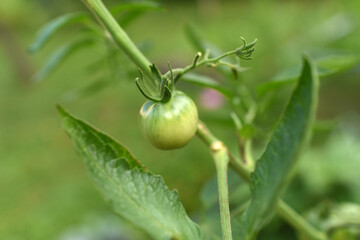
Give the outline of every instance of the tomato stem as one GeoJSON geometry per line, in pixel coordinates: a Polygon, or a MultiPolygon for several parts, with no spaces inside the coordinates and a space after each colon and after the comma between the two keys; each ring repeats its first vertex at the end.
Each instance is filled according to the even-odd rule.
{"type": "Polygon", "coordinates": [[[325,240],[327,239],[326,234],[314,228],[300,215],[286,203],[281,199],[280,198],[277,204],[277,213],[291,225],[296,229],[305,234],[311,239],[316,240],[325,240]]]}
{"type": "MultiPolygon", "coordinates": [[[[278,200],[276,209],[277,213],[285,220],[294,228],[301,233],[305,235],[312,240],[326,240],[327,238],[325,233],[316,229],[299,214],[293,209],[285,202],[281,199],[278,200]]],[[[245,180],[250,183],[251,168],[247,167],[229,151],[227,153],[229,161],[229,165],[245,180]]],[[[207,146],[211,147],[214,142],[220,142],[209,130],[204,123],[199,121],[197,129],[197,134],[199,138],[203,140],[203,141],[207,146]]],[[[220,165],[220,170],[224,171],[224,166],[220,165]]],[[[219,188],[224,182],[219,183],[219,188]]],[[[218,161],[214,160],[216,164],[222,164],[220,163],[216,163],[218,161]]],[[[225,178],[221,174],[220,178],[225,178]]],[[[225,145],[222,148],[227,149],[225,145]]],[[[217,170],[219,166],[216,166],[217,170]]],[[[219,178],[219,172],[217,177],[219,178]]],[[[215,155],[212,153],[213,157],[215,155]]],[[[219,194],[221,193],[219,190],[219,194]]],[[[223,156],[220,157],[223,158],[223,156]]],[[[221,211],[221,205],[220,208],[221,211]]]]}
{"type": "Polygon", "coordinates": [[[162,77],[160,72],[155,65],[150,63],[150,62],[136,46],[127,34],[121,27],[108,10],[105,6],[101,0],[82,0],[94,15],[100,23],[106,30],[111,36],[114,41],[125,53],[139,68],[140,74],[140,78],[135,81],[137,86],[142,94],[147,98],[153,101],[158,102],[167,102],[171,98],[172,88],[171,83],[169,89],[167,81],[161,81],[165,78],[162,77]],[[157,86],[156,85],[160,84],[160,94],[152,94],[150,89],[146,89],[142,83],[144,79],[142,75],[142,72],[149,78],[153,85],[157,86]]]}
{"type": "Polygon", "coordinates": [[[228,188],[227,175],[229,160],[228,150],[224,144],[206,131],[206,129],[203,124],[199,122],[197,134],[208,144],[215,163],[217,173],[218,187],[219,199],[220,211],[220,215],[223,240],[232,240],[231,221],[229,203],[228,188]]]}
{"type": "Polygon", "coordinates": [[[164,77],[168,77],[171,74],[175,74],[175,83],[185,74],[194,69],[201,66],[205,65],[216,66],[220,64],[223,65],[227,65],[231,67],[236,67],[233,65],[225,62],[219,61],[222,59],[229,56],[234,55],[238,56],[238,57],[246,60],[250,60],[252,58],[250,57],[254,50],[254,46],[257,41],[257,39],[255,39],[252,43],[248,44],[247,44],[243,38],[241,38],[243,42],[243,46],[240,47],[234,50],[226,52],[216,57],[212,58],[208,58],[209,54],[209,51],[206,51],[204,57],[200,62],[199,59],[202,55],[200,51],[196,55],[191,65],[185,66],[187,67],[174,69],[173,68],[172,73],[169,70],[165,75],[164,73],[164,77]]]}
{"type": "Polygon", "coordinates": [[[226,240],[232,240],[231,223],[229,204],[228,185],[227,179],[227,175],[229,159],[226,148],[222,142],[215,142],[211,145],[219,144],[220,148],[216,150],[212,150],[212,154],[215,161],[216,168],[217,172],[218,185],[219,199],[220,209],[221,223],[223,239],[226,240]]]}
{"type": "Polygon", "coordinates": [[[151,63],[136,46],[127,34],[121,27],[114,18],[109,11],[105,6],[101,0],[82,0],[94,15],[100,23],[109,33],[115,42],[125,53],[145,74],[147,76],[151,79],[153,78],[151,71],[149,67],[151,63]]]}

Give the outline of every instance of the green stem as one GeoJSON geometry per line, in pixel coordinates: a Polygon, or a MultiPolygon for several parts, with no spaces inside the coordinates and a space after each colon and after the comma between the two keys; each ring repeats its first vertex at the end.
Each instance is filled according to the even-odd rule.
{"type": "MultiPolygon", "coordinates": [[[[326,234],[316,229],[311,225],[300,215],[282,200],[280,199],[277,204],[277,213],[293,227],[298,231],[302,233],[312,240],[327,240],[326,234]]],[[[229,151],[228,153],[230,162],[229,163],[232,168],[245,180],[250,183],[251,179],[250,176],[252,171],[246,166],[238,159],[233,156],[229,151]]],[[[198,122],[197,135],[204,141],[206,145],[211,146],[215,140],[216,141],[220,142],[208,129],[202,122],[198,122]]],[[[226,149],[226,146],[222,146],[226,149]]]]}
{"type": "Polygon", "coordinates": [[[251,150],[252,146],[252,141],[253,140],[249,139],[245,142],[245,147],[244,145],[245,151],[244,149],[245,153],[245,156],[247,160],[247,164],[249,169],[251,169],[251,171],[253,171],[255,167],[255,163],[253,159],[251,150]]]}
{"type": "MultiPolygon", "coordinates": [[[[226,57],[232,55],[236,54],[237,49],[235,49],[235,50],[227,52],[217,57],[213,58],[206,58],[198,62],[194,62],[193,64],[189,65],[184,68],[177,68],[172,70],[173,74],[177,75],[175,79],[177,80],[183,75],[194,69],[203,65],[210,64],[214,64],[218,63],[221,59],[226,57]]],[[[164,73],[164,77],[169,77],[170,73],[171,75],[170,71],[165,74],[164,73]]]]}
{"type": "Polygon", "coordinates": [[[152,75],[149,66],[151,63],[142,53],[136,46],[126,33],[117,22],[105,6],[101,0],[82,0],[88,7],[91,11],[110,34],[112,38],[115,42],[127,55],[146,75],[152,79],[152,75]]]}
{"type": "Polygon", "coordinates": [[[209,146],[212,155],[214,160],[217,172],[218,184],[219,199],[220,211],[221,224],[223,240],[232,240],[231,221],[229,205],[228,185],[227,178],[227,173],[228,169],[229,159],[228,151],[226,147],[223,143],[212,136],[208,134],[204,134],[204,130],[200,130],[202,125],[203,124],[199,123],[198,133],[209,146]]]}
{"type": "Polygon", "coordinates": [[[281,199],[278,201],[277,208],[277,213],[291,225],[296,229],[305,234],[310,238],[316,240],[323,240],[327,239],[325,233],[321,232],[314,228],[301,216],[295,211],[286,203],[282,200],[281,199]]]}
{"type": "Polygon", "coordinates": [[[230,211],[229,206],[228,185],[227,178],[227,174],[229,159],[227,151],[222,142],[214,142],[211,147],[213,154],[213,159],[214,157],[217,172],[218,184],[219,200],[221,220],[222,234],[224,240],[232,240],[231,224],[230,211]]]}
{"type": "MultiPolygon", "coordinates": [[[[175,79],[175,82],[183,75],[192,70],[203,65],[208,64],[215,64],[215,66],[218,64],[227,65],[231,67],[235,67],[235,65],[228,63],[219,61],[222,59],[228,56],[232,55],[236,55],[240,58],[248,60],[254,50],[254,46],[257,40],[256,38],[252,43],[248,44],[246,42],[242,37],[243,45],[243,46],[231,51],[229,51],[217,57],[212,58],[208,58],[210,54],[209,50],[206,50],[204,58],[199,62],[197,61],[201,55],[201,53],[197,53],[197,54],[193,62],[193,64],[186,66],[188,67],[175,69],[174,68],[173,73],[177,75],[175,79]]],[[[167,72],[164,76],[165,78],[170,76],[170,72],[167,72]]]]}

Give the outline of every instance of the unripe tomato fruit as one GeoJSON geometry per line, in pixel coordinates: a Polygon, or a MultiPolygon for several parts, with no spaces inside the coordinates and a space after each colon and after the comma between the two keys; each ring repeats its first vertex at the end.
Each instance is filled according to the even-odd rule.
{"type": "Polygon", "coordinates": [[[187,144],[192,138],[196,132],[198,117],[197,107],[191,99],[181,91],[174,91],[170,100],[165,103],[150,101],[145,102],[140,111],[139,122],[142,133],[153,145],[160,149],[167,150],[180,148],[187,144]]]}

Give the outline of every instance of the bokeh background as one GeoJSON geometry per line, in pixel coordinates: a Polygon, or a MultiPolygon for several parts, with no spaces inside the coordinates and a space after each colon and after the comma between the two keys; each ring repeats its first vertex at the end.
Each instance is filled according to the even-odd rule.
{"type": "MultiPolygon", "coordinates": [[[[77,24],[61,29],[43,49],[32,56],[26,50],[35,38],[37,30],[49,20],[66,13],[86,10],[81,1],[29,0],[0,1],[0,239],[99,239],[103,236],[121,236],[125,239],[145,239],[137,230],[130,227],[113,215],[87,177],[83,163],[76,154],[70,141],[62,129],[55,108],[55,103],[60,103],[72,113],[118,139],[123,144],[152,171],[162,175],[169,186],[178,189],[183,203],[190,214],[195,214],[202,205],[199,195],[203,186],[214,174],[215,169],[206,148],[195,138],[184,149],[173,151],[160,151],[151,146],[141,135],[137,125],[138,111],[145,100],[135,86],[136,68],[123,57],[114,62],[118,77],[109,84],[97,85],[98,76],[108,71],[106,64],[99,63],[99,56],[104,56],[104,49],[99,45],[81,49],[67,58],[57,69],[41,82],[33,82],[33,76],[47,61],[52,52],[60,46],[85,34],[77,24]],[[99,65],[95,74],[92,69],[99,65]]],[[[162,1],[165,10],[148,12],[127,25],[126,29],[133,40],[145,50],[146,56],[164,70],[169,60],[175,68],[186,65],[192,61],[195,52],[184,32],[185,25],[191,24],[203,38],[224,50],[231,50],[241,45],[240,35],[249,40],[258,39],[253,60],[243,63],[251,69],[242,74],[244,81],[256,96],[256,85],[269,81],[283,69],[301,64],[301,54],[306,52],[315,58],[330,55],[359,57],[360,47],[360,0],[278,1],[239,1],[219,0],[173,1],[162,1]]],[[[318,116],[319,121],[316,126],[312,145],[303,156],[296,175],[285,196],[289,203],[304,215],[316,207],[344,203],[360,203],[360,66],[357,62],[337,74],[322,79],[318,116]]],[[[221,109],[208,109],[201,100],[202,89],[181,83],[178,87],[187,92],[199,105],[200,115],[209,125],[231,148],[236,149],[236,138],[226,105],[221,109]]],[[[261,152],[268,132],[273,127],[289,96],[294,85],[290,84],[276,90],[269,108],[258,119],[259,128],[264,132],[255,143],[256,157],[261,152]]],[[[260,239],[293,239],[296,233],[279,219],[266,228],[260,239]]],[[[124,1],[104,1],[106,5],[113,6],[124,1]]]]}

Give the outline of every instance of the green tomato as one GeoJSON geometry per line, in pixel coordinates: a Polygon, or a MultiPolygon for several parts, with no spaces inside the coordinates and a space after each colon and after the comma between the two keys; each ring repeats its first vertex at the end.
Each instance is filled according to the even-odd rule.
{"type": "Polygon", "coordinates": [[[181,148],[189,142],[196,133],[198,118],[197,108],[194,102],[186,95],[182,92],[178,91],[174,91],[170,100],[165,103],[150,101],[145,102],[140,111],[139,122],[142,133],[153,145],[160,149],[167,150],[181,148]]]}

